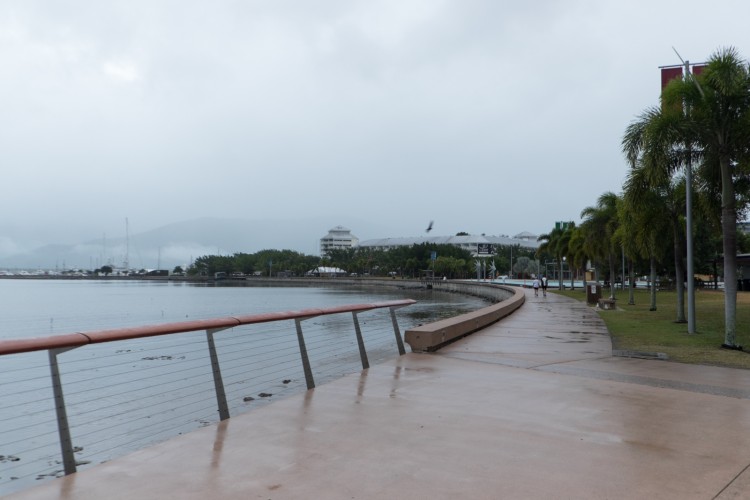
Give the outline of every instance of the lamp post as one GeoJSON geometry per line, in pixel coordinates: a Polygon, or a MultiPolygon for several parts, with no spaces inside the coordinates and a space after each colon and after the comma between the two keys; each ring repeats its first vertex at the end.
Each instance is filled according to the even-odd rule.
{"type": "MultiPolygon", "coordinates": [[[[692,158],[688,156],[686,167],[686,229],[687,251],[687,290],[688,312],[688,334],[696,333],[695,316],[694,273],[693,250],[692,211],[692,158]]],[[[685,76],[687,79],[690,72],[689,61],[685,61],[685,76]]],[[[690,112],[686,108],[686,113],[690,112]]]]}
{"type": "MultiPolygon", "coordinates": [[[[691,145],[686,142],[687,156],[685,168],[686,194],[686,252],[687,261],[686,280],[687,284],[688,332],[690,334],[696,333],[695,314],[694,266],[693,251],[692,208],[692,154],[691,145]]],[[[673,76],[669,75],[665,80],[665,73],[675,70],[681,66],[668,66],[662,67],[662,85],[665,86],[670,79],[682,76],[686,80],[691,77],[690,61],[683,60],[676,50],[674,51],[682,62],[682,75],[678,74],[673,76]]],[[[689,109],[685,105],[684,114],[689,115],[689,109]]]]}

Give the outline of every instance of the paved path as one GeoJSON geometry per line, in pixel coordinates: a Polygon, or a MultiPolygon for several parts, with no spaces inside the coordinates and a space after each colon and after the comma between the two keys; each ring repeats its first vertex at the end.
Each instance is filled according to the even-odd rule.
{"type": "Polygon", "coordinates": [[[149,499],[376,499],[727,499],[750,498],[750,371],[694,366],[653,360],[613,358],[608,334],[596,312],[579,303],[553,294],[537,298],[527,291],[527,303],[512,316],[435,354],[410,354],[309,391],[84,471],[11,496],[20,499],[149,499]]]}

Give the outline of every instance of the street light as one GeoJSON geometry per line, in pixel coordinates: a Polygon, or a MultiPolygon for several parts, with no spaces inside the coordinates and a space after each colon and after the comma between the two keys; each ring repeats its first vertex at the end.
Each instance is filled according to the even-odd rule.
{"type": "MultiPolygon", "coordinates": [[[[686,142],[686,147],[688,151],[688,155],[685,167],[686,195],[686,238],[687,268],[686,272],[688,312],[688,334],[696,333],[695,316],[694,264],[693,259],[692,203],[692,157],[691,145],[686,142]]],[[[682,63],[680,74],[675,74],[674,70],[680,66],[670,66],[662,67],[662,83],[663,87],[673,78],[682,76],[687,80],[691,74],[690,64],[688,60],[683,60],[674,47],[673,49],[682,63]],[[668,76],[665,81],[665,74],[668,76]]],[[[684,111],[687,115],[689,111],[686,107],[684,111]]]]}

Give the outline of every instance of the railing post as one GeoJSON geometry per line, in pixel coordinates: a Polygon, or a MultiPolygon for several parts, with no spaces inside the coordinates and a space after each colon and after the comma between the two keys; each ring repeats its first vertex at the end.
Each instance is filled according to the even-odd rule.
{"type": "Polygon", "coordinates": [[[305,377],[308,390],[313,389],[315,385],[306,348],[303,334],[301,324],[302,319],[298,318],[295,318],[295,323],[300,350],[301,358],[305,377]]]}
{"type": "Polygon", "coordinates": [[[58,427],[61,450],[65,475],[76,473],[76,463],[67,415],[58,363],[57,359],[57,355],[75,349],[75,347],[50,349],[48,351],[52,383],[58,427]]]}
{"type": "Polygon", "coordinates": [[[209,351],[213,375],[218,408],[220,419],[222,421],[230,418],[225,391],[222,378],[219,361],[214,340],[214,334],[227,328],[218,328],[216,329],[210,329],[206,330],[209,351]]]}
{"type": "Polygon", "coordinates": [[[393,327],[398,349],[400,355],[405,355],[405,349],[402,337],[401,336],[395,312],[396,308],[397,309],[401,307],[389,307],[393,327]]]}
{"type": "Polygon", "coordinates": [[[356,311],[352,311],[353,318],[358,345],[363,369],[369,369],[369,364],[363,339],[358,319],[358,314],[356,311]]]}

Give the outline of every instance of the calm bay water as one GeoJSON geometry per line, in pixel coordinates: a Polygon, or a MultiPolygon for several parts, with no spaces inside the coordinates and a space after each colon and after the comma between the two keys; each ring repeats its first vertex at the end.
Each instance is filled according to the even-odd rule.
{"type": "Polygon", "coordinates": [[[401,329],[474,310],[487,304],[478,298],[429,290],[365,286],[284,286],[280,287],[260,286],[232,286],[230,282],[215,285],[203,283],[138,281],[19,280],[1,279],[0,284],[0,339],[27,338],[82,331],[230,316],[235,315],[294,310],[409,298],[416,299],[419,303],[398,312],[401,329]]]}
{"type": "MultiPolygon", "coordinates": [[[[0,279],[0,339],[12,339],[191,320],[412,298],[419,302],[396,311],[401,334],[410,327],[467,312],[487,305],[482,299],[432,290],[365,286],[238,286],[229,282],[216,285],[179,282],[30,280],[0,279]]],[[[85,346],[58,355],[72,437],[79,470],[217,421],[217,407],[205,332],[188,333],[85,346]]],[[[61,475],[62,470],[47,356],[45,352],[0,356],[0,496],[61,475]]],[[[236,415],[267,403],[306,390],[293,320],[228,329],[215,335],[230,415],[236,415]]],[[[351,313],[313,318],[302,323],[316,385],[362,370],[351,313]]],[[[359,316],[370,365],[398,356],[388,309],[364,312],[359,316]]]]}

